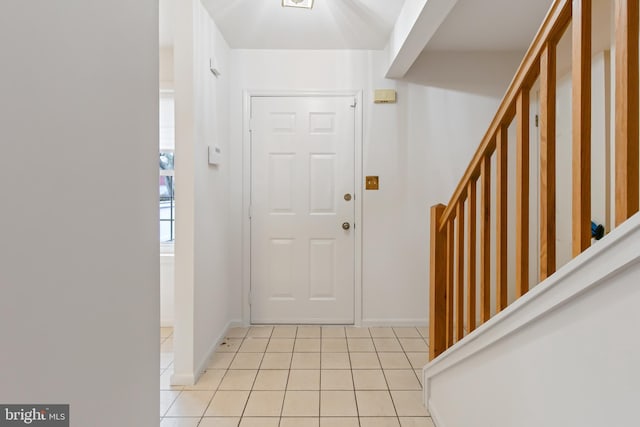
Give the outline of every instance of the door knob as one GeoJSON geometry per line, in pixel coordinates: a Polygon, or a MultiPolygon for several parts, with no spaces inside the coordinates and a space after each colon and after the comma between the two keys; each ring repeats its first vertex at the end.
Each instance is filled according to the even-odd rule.
{"type": "Polygon", "coordinates": [[[350,228],[350,223],[348,222],[344,222],[342,225],[343,230],[349,230],[350,228]]]}
{"type": "Polygon", "coordinates": [[[350,202],[352,198],[351,194],[347,193],[344,196],[344,200],[348,202],[349,200],[350,202]]]}

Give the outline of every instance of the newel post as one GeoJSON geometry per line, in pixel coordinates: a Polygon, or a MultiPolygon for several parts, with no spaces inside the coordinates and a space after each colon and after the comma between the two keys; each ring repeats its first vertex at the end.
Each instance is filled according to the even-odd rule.
{"type": "Polygon", "coordinates": [[[435,206],[431,207],[430,216],[430,291],[429,337],[430,344],[429,349],[429,356],[430,360],[434,359],[446,349],[446,268],[447,244],[446,229],[440,232],[440,227],[441,219],[447,206],[440,204],[435,206]]]}

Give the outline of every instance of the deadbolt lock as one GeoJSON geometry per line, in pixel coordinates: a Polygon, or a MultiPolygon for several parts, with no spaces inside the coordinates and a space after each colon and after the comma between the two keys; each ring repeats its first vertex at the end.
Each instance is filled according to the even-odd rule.
{"type": "Polygon", "coordinates": [[[352,200],[352,197],[350,193],[346,193],[344,196],[344,200],[347,201],[347,202],[352,200]]]}
{"type": "Polygon", "coordinates": [[[344,222],[342,225],[343,230],[349,230],[350,228],[350,223],[348,222],[344,222]]]}

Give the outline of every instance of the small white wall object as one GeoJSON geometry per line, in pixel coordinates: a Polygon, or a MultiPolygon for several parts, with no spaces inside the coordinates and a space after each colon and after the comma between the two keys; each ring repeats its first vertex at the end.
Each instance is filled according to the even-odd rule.
{"type": "Polygon", "coordinates": [[[374,103],[396,103],[396,91],[391,89],[381,90],[374,90],[374,103]]]}
{"type": "Polygon", "coordinates": [[[209,165],[219,165],[219,164],[221,160],[221,150],[219,146],[215,145],[216,146],[208,146],[208,161],[209,165]]]}
{"type": "Polygon", "coordinates": [[[221,75],[220,71],[214,66],[214,62],[213,58],[210,58],[209,63],[209,68],[213,75],[217,78],[221,75]]]}

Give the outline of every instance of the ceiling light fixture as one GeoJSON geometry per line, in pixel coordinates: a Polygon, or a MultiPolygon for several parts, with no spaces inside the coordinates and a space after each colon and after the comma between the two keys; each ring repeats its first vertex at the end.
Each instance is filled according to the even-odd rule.
{"type": "Polygon", "coordinates": [[[314,0],[282,0],[282,6],[284,7],[288,7],[303,8],[312,9],[313,7],[314,0]]]}

